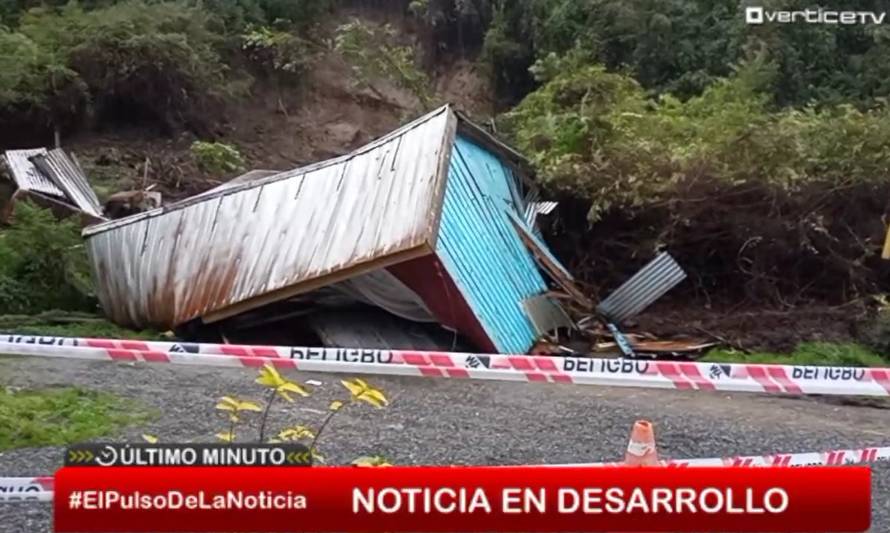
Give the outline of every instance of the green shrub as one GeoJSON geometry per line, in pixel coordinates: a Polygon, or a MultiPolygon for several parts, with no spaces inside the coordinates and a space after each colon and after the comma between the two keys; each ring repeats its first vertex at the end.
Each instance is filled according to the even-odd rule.
{"type": "Polygon", "coordinates": [[[332,0],[258,0],[265,17],[266,21],[270,23],[283,22],[301,29],[305,28],[319,20],[323,14],[329,11],[332,6],[332,0]]]}
{"type": "Polygon", "coordinates": [[[884,356],[890,362],[890,309],[885,307],[878,310],[878,312],[862,327],[857,336],[859,341],[872,350],[884,356]]]}
{"type": "Polygon", "coordinates": [[[488,66],[496,93],[514,102],[517,95],[525,95],[533,86],[533,81],[528,71],[528,67],[534,60],[533,39],[521,38],[528,30],[523,4],[528,2],[506,2],[494,14],[493,20],[485,35],[481,55],[482,63],[488,66]]]}
{"type": "Polygon", "coordinates": [[[210,0],[206,3],[180,0],[165,1],[131,0],[117,2],[66,3],[55,0],[28,10],[18,3],[0,4],[0,15],[16,22],[9,30],[0,23],[0,117],[28,124],[36,119],[45,125],[72,123],[92,114],[101,120],[130,119],[153,121],[168,131],[184,126],[202,133],[208,131],[226,97],[238,93],[238,76],[230,76],[229,65],[238,63],[234,55],[245,33],[244,50],[270,72],[289,74],[297,73],[306,62],[305,42],[286,31],[307,29],[330,7],[330,0],[210,0]],[[253,26],[277,29],[249,30],[253,26]]]}
{"type": "Polygon", "coordinates": [[[554,246],[570,265],[597,275],[589,283],[608,285],[633,273],[641,259],[667,248],[694,277],[685,286],[705,299],[724,295],[727,300],[789,305],[815,301],[842,303],[860,295],[889,290],[888,266],[878,259],[885,228],[881,222],[890,188],[890,108],[861,111],[851,106],[774,110],[768,95],[777,67],[762,59],[739,66],[733,76],[717,80],[700,94],[685,101],[668,94],[652,98],[633,78],[569,56],[541,62],[535,72],[547,81],[501,119],[502,129],[534,163],[545,186],[577,204],[563,203],[554,246]],[[587,217],[574,214],[585,208],[587,217]]]}
{"type": "Polygon", "coordinates": [[[225,143],[215,142],[195,141],[191,146],[191,152],[196,163],[203,171],[214,174],[224,174],[239,171],[244,169],[244,161],[240,153],[236,147],[225,143]]]}
{"type": "Polygon", "coordinates": [[[85,10],[73,2],[59,9],[36,8],[24,13],[16,31],[0,30],[0,57],[10,59],[10,65],[0,64],[0,109],[39,111],[48,123],[87,112],[89,103],[100,113],[113,114],[123,109],[132,115],[148,117],[166,126],[179,124],[200,125],[207,121],[206,114],[225,93],[225,68],[217,51],[222,38],[211,30],[215,18],[200,7],[178,2],[151,3],[138,0],[131,0],[92,10],[85,10]]]}
{"type": "Polygon", "coordinates": [[[354,19],[336,29],[335,47],[351,65],[358,82],[364,85],[377,94],[382,99],[386,98],[374,87],[374,79],[384,79],[411,92],[423,108],[428,109],[432,106],[429,77],[416,65],[414,48],[407,46],[402,46],[396,43],[396,32],[391,26],[385,25],[379,28],[358,19],[354,19]]]}
{"type": "Polygon", "coordinates": [[[251,27],[242,35],[242,48],[250,59],[256,65],[268,75],[277,74],[283,74],[291,76],[302,74],[305,70],[311,59],[307,43],[302,39],[290,32],[276,30],[263,26],[251,27]]]}
{"type": "Polygon", "coordinates": [[[203,0],[203,6],[208,12],[216,15],[221,23],[220,33],[230,35],[238,34],[244,28],[253,24],[265,24],[267,20],[261,4],[256,0],[203,0]]]}
{"type": "Polygon", "coordinates": [[[57,221],[50,211],[35,206],[27,202],[16,203],[13,224],[0,232],[0,315],[11,314],[31,314],[50,309],[91,311],[97,307],[90,289],[90,274],[79,226],[72,219],[57,221]]]}
{"type": "MultiPolygon", "coordinates": [[[[644,1],[612,0],[492,0],[476,2],[449,2],[479,6],[489,15],[483,57],[492,68],[499,94],[509,99],[520,98],[533,88],[522,73],[535,61],[553,53],[560,55],[578,46],[590,53],[610,71],[622,71],[631,75],[647,90],[657,94],[670,93],[684,100],[699,94],[716,79],[730,75],[734,64],[752,57],[755,51],[765,53],[777,67],[776,78],[767,91],[770,101],[794,106],[848,103],[866,107],[885,100],[890,94],[887,74],[890,69],[890,35],[885,26],[865,24],[831,26],[815,24],[777,25],[747,25],[736,0],[701,1],[675,0],[644,1]]],[[[787,10],[801,10],[812,6],[806,0],[787,0],[781,4],[787,10]]],[[[438,26],[452,31],[463,19],[453,16],[440,18],[438,26]]],[[[878,9],[878,3],[871,2],[868,9],[878,9]]]]}
{"type": "Polygon", "coordinates": [[[32,116],[50,117],[62,117],[79,113],[85,108],[89,95],[87,87],[77,74],[67,66],[64,56],[53,50],[39,44],[23,33],[11,31],[0,27],[0,111],[10,112],[15,111],[32,116]]]}
{"type": "Polygon", "coordinates": [[[885,108],[863,113],[850,106],[770,112],[765,88],[770,84],[775,69],[769,64],[754,62],[741,67],[733,77],[715,81],[701,95],[683,101],[666,94],[653,101],[633,78],[593,65],[562,68],[558,62],[554,65],[539,63],[538,71],[557,74],[504,117],[502,122],[520,148],[534,158],[545,179],[556,186],[587,197],[592,201],[591,219],[595,219],[611,205],[634,205],[674,197],[680,184],[696,175],[716,179],[727,185],[756,184],[791,192],[808,183],[877,182],[890,172],[890,114],[885,108]]]}

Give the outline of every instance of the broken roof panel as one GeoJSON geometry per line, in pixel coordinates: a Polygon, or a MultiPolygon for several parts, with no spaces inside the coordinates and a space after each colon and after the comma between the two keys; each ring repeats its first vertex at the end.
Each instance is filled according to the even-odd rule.
{"type": "Polygon", "coordinates": [[[5,152],[4,157],[12,179],[21,190],[38,192],[65,199],[65,193],[58,187],[32,163],[31,158],[35,156],[45,156],[48,151],[44,148],[31,149],[9,150],[5,152]]]}
{"type": "Polygon", "coordinates": [[[31,193],[33,198],[40,198],[54,206],[87,215],[86,220],[93,222],[105,220],[102,207],[79,164],[63,150],[58,148],[48,151],[44,148],[5,151],[3,158],[10,176],[20,192],[31,193]]]}
{"type": "Polygon", "coordinates": [[[431,251],[444,176],[440,171],[454,117],[445,106],[346,156],[222,189],[159,209],[87,228],[84,233],[98,282],[98,295],[107,314],[118,323],[140,326],[170,327],[200,316],[210,322],[431,251]]]}
{"type": "Polygon", "coordinates": [[[70,157],[64,150],[58,148],[35,155],[30,159],[43,175],[49,177],[62,194],[83,211],[97,218],[102,218],[102,207],[95,193],[89,184],[83,171],[74,159],[70,157]]]}

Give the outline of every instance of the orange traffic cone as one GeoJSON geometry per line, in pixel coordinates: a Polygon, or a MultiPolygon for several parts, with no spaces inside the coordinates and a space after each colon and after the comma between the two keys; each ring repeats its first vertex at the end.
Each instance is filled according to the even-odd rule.
{"type": "Polygon", "coordinates": [[[625,456],[625,465],[637,465],[650,466],[659,464],[657,453],[653,427],[650,422],[644,420],[635,422],[633,427],[625,456]]]}

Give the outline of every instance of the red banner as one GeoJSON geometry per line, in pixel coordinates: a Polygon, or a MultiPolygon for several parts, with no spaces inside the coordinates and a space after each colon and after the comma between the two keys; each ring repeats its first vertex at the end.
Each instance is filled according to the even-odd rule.
{"type": "Polygon", "coordinates": [[[870,469],[866,467],[733,468],[433,467],[64,467],[57,473],[55,490],[55,530],[59,532],[283,532],[287,531],[350,532],[558,532],[635,531],[709,532],[718,531],[775,532],[810,531],[866,531],[870,524],[870,469]]]}

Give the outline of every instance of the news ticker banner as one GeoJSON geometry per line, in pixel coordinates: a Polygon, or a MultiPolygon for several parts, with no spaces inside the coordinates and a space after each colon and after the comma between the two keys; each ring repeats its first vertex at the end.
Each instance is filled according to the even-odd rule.
{"type": "Polygon", "coordinates": [[[64,465],[81,467],[92,466],[108,467],[118,466],[307,466],[313,463],[308,446],[297,443],[266,444],[246,443],[206,443],[186,444],[164,443],[90,443],[70,446],[65,452],[64,465]]]}
{"type": "Polygon", "coordinates": [[[231,345],[12,335],[0,335],[0,354],[89,360],[120,361],[239,367],[257,367],[267,363],[283,368],[323,372],[557,383],[691,390],[750,392],[760,393],[883,396],[890,396],[890,368],[869,368],[682,362],[542,356],[387,350],[231,345]]]}
{"type": "Polygon", "coordinates": [[[817,467],[764,469],[699,467],[680,470],[656,467],[566,467],[547,469],[528,467],[312,467],[62,467],[55,477],[54,523],[56,532],[219,532],[444,532],[565,532],[634,531],[710,532],[717,531],[775,532],[797,531],[852,532],[867,531],[871,520],[870,470],[866,467],[817,467]]]}
{"type": "MultiPolygon", "coordinates": [[[[866,447],[855,449],[838,449],[821,452],[783,453],[755,456],[737,456],[717,458],[674,459],[661,461],[662,466],[673,467],[706,466],[759,467],[793,467],[827,465],[832,466],[875,463],[890,460],[890,447],[866,447]]],[[[274,465],[275,458],[271,453],[258,456],[244,451],[228,452],[224,463],[215,457],[209,459],[202,455],[222,445],[231,448],[250,445],[231,444],[197,447],[193,445],[173,444],[156,445],[138,444],[144,450],[135,455],[127,449],[127,445],[116,444],[119,448],[113,453],[121,459],[111,463],[115,466],[131,466],[133,462],[123,462],[123,457],[130,457],[130,461],[155,466],[193,465],[216,466],[225,464],[242,466],[266,464],[264,458],[270,461],[267,465],[274,465]],[[164,450],[183,448],[189,449],[176,455],[165,455],[164,450]],[[203,456],[200,460],[194,459],[199,453],[203,456]]],[[[52,476],[32,476],[28,477],[0,477],[0,502],[11,502],[52,501],[54,481],[52,476]]],[[[579,463],[559,465],[536,465],[537,468],[618,466],[618,463],[579,463]]],[[[73,447],[66,452],[66,462],[83,465],[76,459],[85,448],[73,447]]],[[[96,445],[86,450],[94,457],[102,456],[105,445],[96,445]]],[[[103,459],[89,464],[100,466],[107,462],[103,459]]],[[[298,453],[308,459],[308,455],[298,449],[298,453]]]]}
{"type": "MultiPolygon", "coordinates": [[[[307,446],[297,443],[264,444],[248,443],[89,443],[69,446],[64,452],[64,467],[166,466],[178,467],[211,466],[215,467],[232,466],[295,467],[312,465],[312,456],[307,446]]],[[[30,477],[0,477],[0,502],[15,502],[50,501],[54,500],[55,482],[53,475],[30,477]]]]}

